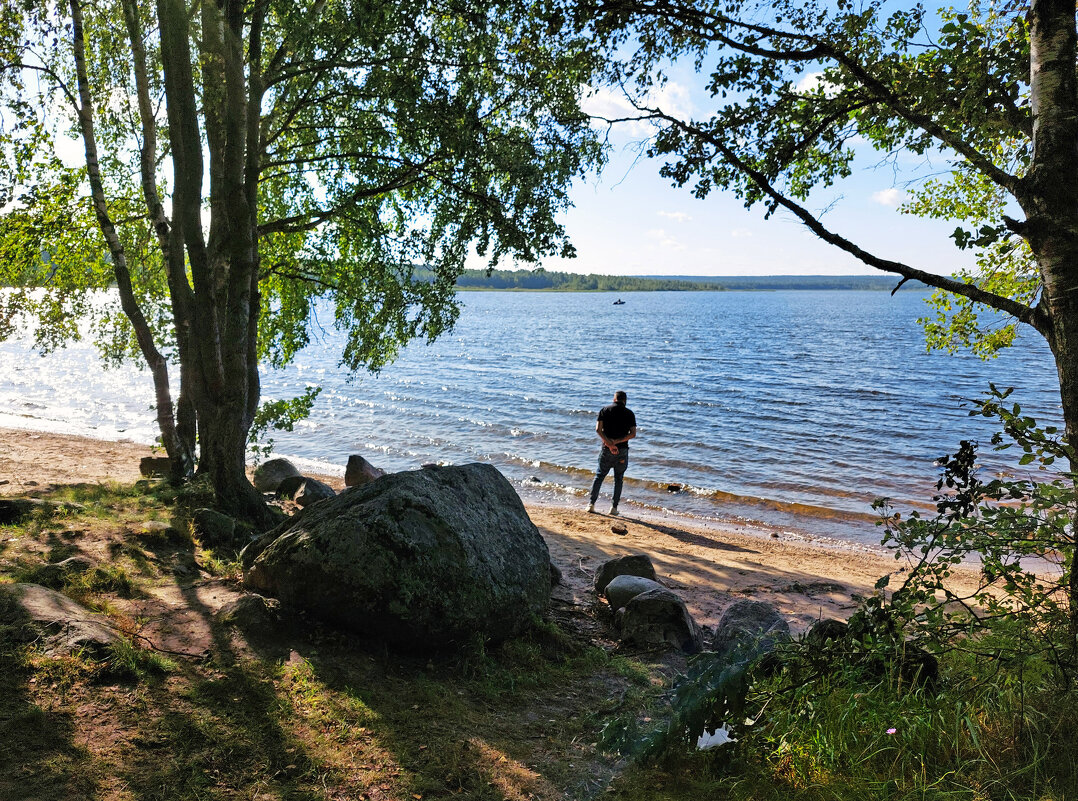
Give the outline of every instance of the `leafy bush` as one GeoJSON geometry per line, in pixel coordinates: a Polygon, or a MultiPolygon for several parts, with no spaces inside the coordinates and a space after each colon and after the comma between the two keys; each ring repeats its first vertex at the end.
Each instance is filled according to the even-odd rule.
{"type": "Polygon", "coordinates": [[[248,449],[260,459],[270,456],[274,446],[274,439],[264,437],[269,430],[293,431],[295,424],[308,418],[314,403],[322,388],[319,386],[307,387],[302,395],[289,399],[281,399],[263,402],[256,412],[248,437],[248,449]]]}
{"type": "MultiPolygon", "coordinates": [[[[1040,652],[1068,678],[1076,667],[1076,635],[1078,631],[1077,587],[1072,585],[1075,536],[1073,525],[1078,509],[1074,473],[1069,470],[1074,451],[1052,426],[1042,429],[1015,404],[1005,403],[1012,390],[999,390],[993,385],[988,396],[973,413],[999,418],[1003,430],[992,438],[997,450],[1019,447],[1023,452],[1018,464],[1037,466],[1037,476],[997,478],[983,483],[977,473],[975,443],[963,441],[955,454],[942,457],[935,516],[925,518],[915,511],[904,519],[883,499],[875,504],[883,516],[884,541],[908,567],[904,579],[888,598],[882,593],[868,600],[860,612],[904,636],[940,649],[981,648],[980,634],[1011,632],[1011,646],[994,645],[996,655],[1040,652]],[[973,561],[980,562],[980,583],[971,591],[960,595],[947,582],[955,566],[973,561]],[[1066,471],[1055,469],[1057,462],[1068,466],[1066,471]]],[[[890,583],[891,573],[876,586],[881,589],[890,583]]]]}

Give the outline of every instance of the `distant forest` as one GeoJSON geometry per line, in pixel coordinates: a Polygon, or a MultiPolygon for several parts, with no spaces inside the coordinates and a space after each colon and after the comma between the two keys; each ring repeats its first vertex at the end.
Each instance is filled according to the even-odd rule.
{"type": "Polygon", "coordinates": [[[554,272],[539,268],[534,270],[494,271],[489,274],[484,270],[467,270],[458,278],[457,287],[463,290],[493,289],[506,290],[612,291],[721,291],[727,288],[717,284],[699,280],[661,277],[619,276],[554,272]]]}
{"type": "MultiPolygon", "coordinates": [[[[484,270],[467,270],[458,278],[457,285],[460,290],[546,290],[569,291],[720,291],[745,290],[893,290],[900,278],[883,275],[839,276],[620,276],[555,272],[538,268],[534,270],[494,271],[489,274],[484,270]]],[[[910,281],[903,285],[902,290],[926,288],[923,283],[910,281]]]]}

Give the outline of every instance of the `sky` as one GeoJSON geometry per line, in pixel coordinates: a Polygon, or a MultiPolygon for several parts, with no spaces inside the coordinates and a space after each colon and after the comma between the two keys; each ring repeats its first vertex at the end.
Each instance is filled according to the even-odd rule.
{"type": "MultiPolygon", "coordinates": [[[[690,187],[678,188],[658,174],[662,162],[645,157],[643,144],[652,131],[637,123],[616,127],[611,133],[610,161],[602,173],[576,183],[570,193],[573,206],[562,218],[578,256],[574,259],[549,259],[542,262],[545,269],[569,272],[630,275],[835,275],[880,273],[817,238],[789,212],[778,212],[766,221],[762,205],[748,211],[734,193],[715,189],[706,199],[695,199],[690,187]]],[[[850,179],[811,198],[808,207],[814,211],[827,210],[823,222],[873,254],[937,274],[950,274],[971,263],[969,256],[956,248],[949,236],[957,223],[921,219],[898,212],[907,184],[915,175],[941,171],[947,164],[941,157],[928,164],[921,156],[899,156],[894,164],[880,165],[880,156],[865,145],[850,179]]],[[[700,77],[683,69],[665,89],[660,103],[683,114],[705,115],[707,99],[700,77]]],[[[632,111],[615,92],[603,90],[590,97],[585,107],[592,113],[616,118],[632,111]]]]}

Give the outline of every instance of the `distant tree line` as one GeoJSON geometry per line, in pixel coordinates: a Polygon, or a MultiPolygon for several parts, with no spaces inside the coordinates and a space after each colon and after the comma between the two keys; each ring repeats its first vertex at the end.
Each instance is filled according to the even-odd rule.
{"type": "Polygon", "coordinates": [[[725,289],[723,285],[706,282],[689,280],[589,274],[587,275],[548,271],[542,268],[531,270],[506,271],[466,270],[457,279],[457,289],[548,290],[577,291],[680,291],[703,290],[720,291],[725,289]]]}
{"type": "MultiPolygon", "coordinates": [[[[723,276],[719,277],[697,276],[620,276],[591,274],[585,275],[537,269],[506,271],[466,270],[457,280],[457,289],[592,291],[718,291],[741,290],[890,290],[896,285],[894,279],[883,276],[723,276]]],[[[924,284],[911,280],[902,289],[924,289],[924,284]]]]}
{"type": "MultiPolygon", "coordinates": [[[[691,280],[701,282],[715,282],[721,284],[726,290],[857,290],[890,291],[896,288],[898,282],[894,277],[883,275],[773,275],[769,276],[719,276],[715,277],[669,276],[675,280],[691,280]]],[[[909,280],[902,284],[899,291],[923,291],[927,288],[925,284],[916,280],[909,280]]]]}

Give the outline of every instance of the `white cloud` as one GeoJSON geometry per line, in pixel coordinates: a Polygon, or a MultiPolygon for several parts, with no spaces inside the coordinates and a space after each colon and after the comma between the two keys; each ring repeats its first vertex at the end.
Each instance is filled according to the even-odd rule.
{"type": "Polygon", "coordinates": [[[681,252],[687,249],[685,245],[672,237],[663,229],[650,229],[645,233],[648,237],[656,242],[658,246],[664,250],[668,251],[672,250],[681,252]]]}
{"type": "MultiPolygon", "coordinates": [[[[592,88],[585,87],[581,108],[588,115],[595,118],[598,125],[605,125],[604,120],[636,118],[646,113],[636,108],[623,89],[606,87],[592,88]]],[[[674,81],[670,81],[656,91],[636,100],[641,108],[655,108],[673,116],[684,118],[691,117],[692,107],[688,88],[674,81]]],[[[619,122],[619,127],[625,128],[632,136],[650,136],[654,131],[657,123],[649,121],[619,122]]]]}
{"type": "Polygon", "coordinates": [[[690,215],[684,212],[679,212],[657,211],[658,216],[670,219],[680,223],[689,222],[692,218],[690,215]]]}
{"type": "Polygon", "coordinates": [[[838,86],[824,80],[822,72],[811,72],[805,74],[795,86],[795,91],[799,93],[806,94],[822,89],[823,93],[828,97],[834,97],[838,92],[838,86]]]}
{"type": "Polygon", "coordinates": [[[730,231],[730,236],[733,238],[748,238],[753,236],[753,232],[746,228],[735,228],[730,231]]]}
{"type": "Polygon", "coordinates": [[[905,200],[907,196],[905,191],[893,187],[873,193],[872,198],[873,202],[886,206],[896,208],[905,200]]]}

